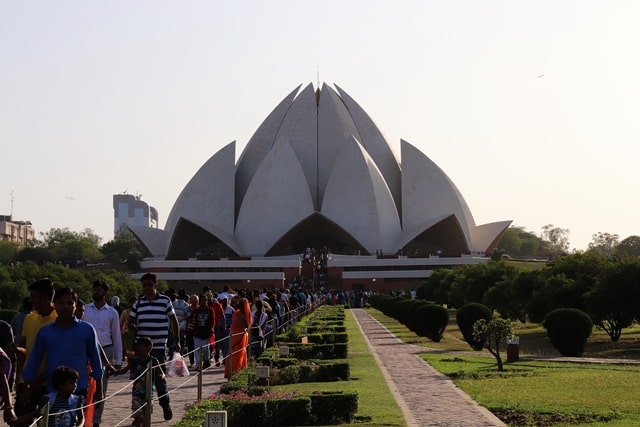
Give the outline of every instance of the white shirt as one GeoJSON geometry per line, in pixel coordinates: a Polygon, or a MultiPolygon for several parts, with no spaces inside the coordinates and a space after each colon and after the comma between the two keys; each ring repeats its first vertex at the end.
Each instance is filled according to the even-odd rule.
{"type": "Polygon", "coordinates": [[[111,345],[114,346],[115,365],[122,365],[123,346],[118,312],[112,307],[106,303],[100,308],[96,307],[94,302],[86,304],[85,314],[83,320],[91,324],[95,328],[100,345],[104,347],[111,345]]]}

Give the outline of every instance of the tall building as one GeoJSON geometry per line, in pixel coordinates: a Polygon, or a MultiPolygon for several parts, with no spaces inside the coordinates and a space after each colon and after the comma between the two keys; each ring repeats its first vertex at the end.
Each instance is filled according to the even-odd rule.
{"type": "Polygon", "coordinates": [[[129,226],[140,226],[158,229],[158,213],[156,209],[141,199],[141,195],[117,194],[113,196],[114,222],[114,235],[118,234],[122,229],[125,224],[129,226]]]}
{"type": "Polygon", "coordinates": [[[11,215],[0,215],[0,240],[6,241],[10,241],[23,244],[31,240],[35,240],[35,232],[30,221],[13,221],[11,215]]]}

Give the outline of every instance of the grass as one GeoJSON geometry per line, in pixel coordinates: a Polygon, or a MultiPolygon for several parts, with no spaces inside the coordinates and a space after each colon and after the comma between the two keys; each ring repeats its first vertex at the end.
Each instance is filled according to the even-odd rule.
{"type": "Polygon", "coordinates": [[[570,420],[594,421],[585,425],[615,427],[640,425],[640,413],[638,413],[637,392],[640,386],[640,365],[591,364],[536,361],[527,360],[507,364],[504,372],[497,372],[494,358],[425,354],[421,357],[439,371],[452,378],[456,384],[480,404],[498,414],[512,412],[522,418],[530,418],[532,425],[541,425],[539,414],[554,414],[558,422],[549,425],[579,425],[570,420]]]}
{"type": "MultiPolygon", "coordinates": [[[[348,361],[350,365],[351,381],[344,381],[324,383],[300,383],[271,387],[275,391],[297,391],[306,394],[319,390],[326,391],[356,391],[358,395],[358,409],[356,425],[361,426],[406,426],[403,417],[398,415],[401,411],[390,391],[386,381],[382,374],[361,333],[357,323],[351,311],[346,310],[345,324],[349,339],[349,346],[348,361]]],[[[343,426],[353,426],[353,424],[346,424],[343,426]]]]}
{"type": "MultiPolygon", "coordinates": [[[[480,404],[491,410],[511,425],[536,426],[556,426],[622,427],[640,425],[640,413],[637,402],[637,391],[640,387],[640,365],[593,364],[540,361],[525,359],[505,365],[505,372],[497,372],[495,359],[485,351],[475,352],[462,340],[462,336],[456,325],[454,311],[443,340],[439,344],[417,337],[400,323],[371,308],[368,312],[404,341],[430,348],[453,351],[460,350],[465,352],[445,354],[422,354],[423,358],[440,372],[451,377],[454,382],[480,404]]],[[[640,327],[625,329],[619,343],[611,343],[605,332],[595,329],[586,346],[585,357],[608,358],[640,358],[640,327]]],[[[543,326],[532,324],[516,324],[516,331],[520,338],[520,354],[536,356],[559,356],[558,352],[549,344],[543,326]]]]}

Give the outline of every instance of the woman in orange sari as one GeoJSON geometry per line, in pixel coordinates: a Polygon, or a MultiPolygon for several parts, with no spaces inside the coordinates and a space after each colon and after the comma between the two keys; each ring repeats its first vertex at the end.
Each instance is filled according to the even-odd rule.
{"type": "Polygon", "coordinates": [[[225,367],[225,378],[230,378],[236,371],[247,368],[248,364],[247,355],[247,347],[249,342],[248,333],[252,320],[251,310],[248,300],[245,298],[234,297],[231,302],[232,307],[236,310],[233,314],[230,331],[231,349],[231,354],[227,357],[225,367]]]}

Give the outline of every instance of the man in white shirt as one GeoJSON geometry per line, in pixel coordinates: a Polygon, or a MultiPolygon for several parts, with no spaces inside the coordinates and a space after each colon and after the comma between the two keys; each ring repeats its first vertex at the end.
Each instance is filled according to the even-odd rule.
{"type": "MultiPolygon", "coordinates": [[[[98,340],[110,362],[114,365],[115,369],[120,369],[122,364],[123,349],[119,318],[118,312],[114,308],[107,304],[108,284],[101,280],[98,280],[93,283],[93,302],[86,306],[84,320],[92,325],[96,331],[98,340]]],[[[99,427],[104,407],[104,401],[95,406],[95,410],[93,420],[93,427],[99,427]]],[[[102,381],[103,389],[103,395],[106,396],[108,378],[105,373],[102,381]]]]}
{"type": "Polygon", "coordinates": [[[227,299],[227,303],[229,307],[230,305],[231,299],[233,298],[234,294],[230,292],[230,291],[229,287],[225,285],[223,288],[223,291],[219,293],[217,297],[219,301],[222,297],[223,298],[227,299]]]}

